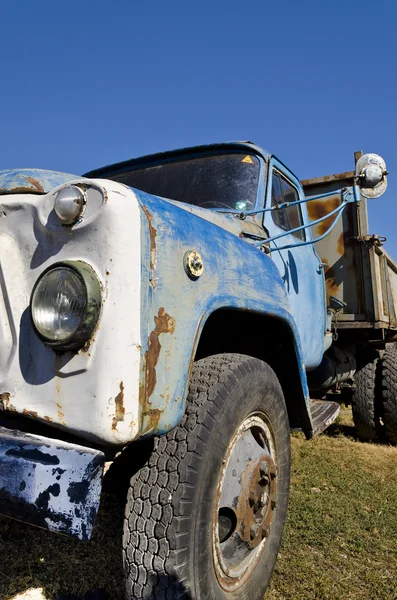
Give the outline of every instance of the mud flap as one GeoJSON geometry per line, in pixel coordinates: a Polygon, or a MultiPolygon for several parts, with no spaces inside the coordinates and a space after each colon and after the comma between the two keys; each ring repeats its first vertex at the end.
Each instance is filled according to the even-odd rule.
{"type": "Polygon", "coordinates": [[[99,506],[103,472],[104,456],[102,452],[81,446],[0,427],[0,514],[13,518],[56,532],[76,537],[82,540],[89,540],[99,506]]]}
{"type": "Polygon", "coordinates": [[[313,438],[321,433],[335,421],[340,411],[340,404],[332,401],[315,400],[311,399],[310,402],[311,411],[313,423],[313,438]]]}

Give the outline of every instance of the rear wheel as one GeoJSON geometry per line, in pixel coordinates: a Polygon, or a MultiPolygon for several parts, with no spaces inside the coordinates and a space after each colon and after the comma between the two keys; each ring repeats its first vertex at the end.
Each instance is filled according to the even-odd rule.
{"type": "Polygon", "coordinates": [[[395,346],[393,346],[386,349],[382,361],[382,389],[383,411],[383,418],[386,437],[389,442],[396,445],[397,443],[397,350],[395,346]]]}
{"type": "Polygon", "coordinates": [[[381,407],[380,371],[381,361],[379,353],[375,351],[365,355],[362,359],[362,365],[357,371],[355,375],[355,381],[356,387],[352,399],[352,410],[354,423],[358,433],[358,437],[363,441],[375,441],[380,437],[382,428],[380,419],[381,407]]]}
{"type": "Polygon", "coordinates": [[[263,362],[243,355],[223,354],[200,360],[194,366],[185,415],[177,427],[166,435],[155,439],[154,449],[146,465],[132,477],[128,495],[123,542],[128,599],[166,599],[173,598],[203,600],[258,600],[263,598],[276,560],[286,516],[289,489],[290,443],[288,418],[281,388],[273,370],[263,362]]]}

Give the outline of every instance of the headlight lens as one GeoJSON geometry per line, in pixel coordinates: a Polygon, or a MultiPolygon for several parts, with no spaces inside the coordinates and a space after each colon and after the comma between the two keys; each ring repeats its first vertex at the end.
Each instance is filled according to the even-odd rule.
{"type": "Polygon", "coordinates": [[[87,300],[84,285],[80,278],[70,268],[56,268],[46,273],[39,282],[35,289],[32,300],[32,316],[37,330],[43,337],[52,341],[65,341],[77,330],[83,319],[87,300]]]}
{"type": "Polygon", "coordinates": [[[66,350],[81,347],[90,337],[97,323],[101,302],[101,298],[99,282],[93,269],[85,263],[78,261],[68,261],[67,263],[55,265],[43,273],[35,285],[31,300],[31,313],[34,326],[40,337],[49,345],[58,347],[66,350]]]}

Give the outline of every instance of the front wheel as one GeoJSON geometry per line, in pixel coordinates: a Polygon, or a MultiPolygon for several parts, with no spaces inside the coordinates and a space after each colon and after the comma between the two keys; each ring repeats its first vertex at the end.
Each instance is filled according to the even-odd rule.
{"type": "Polygon", "coordinates": [[[280,545],[288,505],[290,462],[290,440],[288,418],[282,391],[276,376],[267,364],[251,357],[233,354],[222,354],[200,360],[195,364],[190,385],[186,413],[178,426],[166,435],[156,438],[153,451],[146,465],[132,477],[127,502],[123,541],[127,593],[128,599],[261,600],[268,585],[280,545]]]}

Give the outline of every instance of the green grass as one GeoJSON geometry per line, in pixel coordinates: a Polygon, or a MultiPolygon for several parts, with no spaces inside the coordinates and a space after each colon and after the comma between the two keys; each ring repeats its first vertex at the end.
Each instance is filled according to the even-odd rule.
{"type": "Polygon", "coordinates": [[[397,448],[379,445],[360,443],[350,436],[354,431],[345,410],[340,423],[332,427],[330,432],[310,442],[306,442],[301,435],[294,436],[292,443],[293,460],[289,514],[282,547],[266,600],[356,599],[381,600],[397,600],[397,448]]]}
{"type": "MultiPolygon", "coordinates": [[[[282,547],[273,577],[264,600],[346,600],[397,600],[397,449],[383,445],[365,444],[355,441],[348,411],[345,410],[339,425],[333,426],[328,434],[307,443],[301,434],[293,435],[292,442],[293,459],[290,509],[282,547]]],[[[122,576],[119,538],[122,526],[122,503],[111,495],[106,495],[93,540],[89,543],[82,543],[0,517],[0,600],[9,600],[17,593],[32,588],[44,588],[48,598],[53,598],[61,591],[79,595],[92,588],[105,588],[111,600],[122,600],[122,576]]]]}

